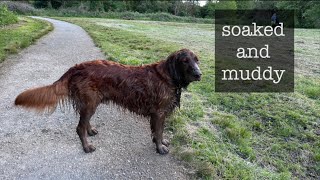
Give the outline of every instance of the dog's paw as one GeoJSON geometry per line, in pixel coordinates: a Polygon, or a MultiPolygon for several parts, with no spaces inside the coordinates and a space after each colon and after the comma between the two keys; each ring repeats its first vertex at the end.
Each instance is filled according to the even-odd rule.
{"type": "Polygon", "coordinates": [[[162,142],[162,144],[166,146],[167,147],[168,147],[170,143],[167,139],[163,139],[162,142]]]}
{"type": "Polygon", "coordinates": [[[88,134],[89,136],[93,136],[97,134],[98,134],[98,132],[96,128],[92,128],[88,130],[88,134]]]}
{"type": "Polygon", "coordinates": [[[90,153],[95,151],[96,149],[93,145],[89,145],[85,147],[83,147],[83,148],[85,152],[86,153],[90,153]]]}
{"type": "MultiPolygon", "coordinates": [[[[161,143],[166,146],[168,147],[170,144],[168,140],[166,139],[162,139],[161,143]]],[[[155,143],[156,143],[156,139],[153,137],[152,141],[155,143]]]]}
{"type": "Polygon", "coordinates": [[[168,147],[164,145],[161,145],[157,147],[157,151],[158,153],[163,155],[168,153],[169,151],[168,147]]]}

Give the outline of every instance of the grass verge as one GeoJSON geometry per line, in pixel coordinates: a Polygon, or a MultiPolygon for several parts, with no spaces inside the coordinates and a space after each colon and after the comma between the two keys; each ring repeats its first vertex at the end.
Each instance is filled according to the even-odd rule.
{"type": "Polygon", "coordinates": [[[319,51],[315,51],[317,41],[314,37],[320,35],[320,30],[313,30],[297,29],[295,46],[297,69],[295,84],[296,89],[295,93],[214,93],[214,25],[164,22],[115,20],[92,18],[58,18],[82,26],[91,36],[99,47],[105,52],[109,59],[123,63],[136,65],[154,62],[165,58],[168,54],[181,48],[189,48],[197,53],[201,61],[200,67],[203,73],[203,78],[201,82],[191,84],[183,94],[181,108],[168,120],[166,130],[168,134],[173,134],[171,139],[174,149],[174,154],[185,162],[190,168],[193,177],[207,179],[315,179],[320,176],[320,94],[319,90],[320,82],[320,71],[314,67],[319,65],[319,51]]]}
{"type": "Polygon", "coordinates": [[[27,47],[32,44],[35,40],[41,37],[46,34],[53,29],[53,26],[49,23],[45,21],[33,19],[28,17],[19,17],[17,23],[8,25],[6,26],[0,27],[0,62],[1,62],[10,54],[16,53],[21,49],[27,47]]]}

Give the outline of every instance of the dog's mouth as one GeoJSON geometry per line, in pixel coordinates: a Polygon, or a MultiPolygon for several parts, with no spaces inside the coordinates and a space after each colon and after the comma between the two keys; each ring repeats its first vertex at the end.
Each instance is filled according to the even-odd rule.
{"type": "Polygon", "coordinates": [[[194,79],[197,81],[200,81],[201,79],[201,75],[194,75],[194,79]]]}

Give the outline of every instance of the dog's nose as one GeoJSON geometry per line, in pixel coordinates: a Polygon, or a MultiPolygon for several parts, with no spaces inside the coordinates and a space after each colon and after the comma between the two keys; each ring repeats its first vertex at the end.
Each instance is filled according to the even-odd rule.
{"type": "Polygon", "coordinates": [[[203,73],[199,70],[201,69],[195,69],[194,72],[194,76],[201,76],[202,74],[203,73]]]}
{"type": "Polygon", "coordinates": [[[196,64],[195,63],[193,70],[193,76],[198,80],[202,79],[201,78],[201,74],[202,75],[201,71],[198,65],[196,64]]]}
{"type": "Polygon", "coordinates": [[[198,69],[199,70],[195,70],[194,73],[194,77],[198,80],[202,79],[201,78],[201,74],[202,75],[201,71],[198,69]]]}

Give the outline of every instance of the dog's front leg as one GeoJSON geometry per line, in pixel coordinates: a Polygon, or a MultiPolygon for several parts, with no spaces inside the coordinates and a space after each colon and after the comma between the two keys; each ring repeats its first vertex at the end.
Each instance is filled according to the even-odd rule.
{"type": "Polygon", "coordinates": [[[169,151],[168,147],[169,143],[166,139],[163,139],[163,133],[165,116],[163,114],[162,116],[157,113],[151,115],[150,126],[151,124],[151,130],[153,138],[153,142],[156,144],[157,152],[160,154],[167,154],[169,151]]]}

